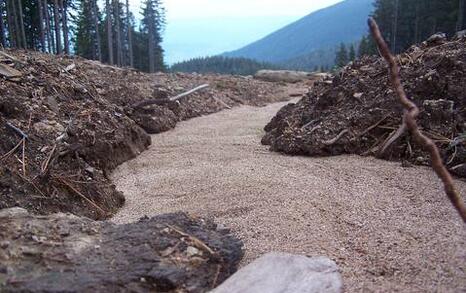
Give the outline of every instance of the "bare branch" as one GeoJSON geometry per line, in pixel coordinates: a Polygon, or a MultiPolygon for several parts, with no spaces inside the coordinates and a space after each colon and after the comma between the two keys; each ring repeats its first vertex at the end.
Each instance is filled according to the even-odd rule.
{"type": "Polygon", "coordinates": [[[381,54],[389,65],[390,79],[396,93],[405,110],[403,121],[410,133],[414,138],[424,149],[430,153],[432,163],[432,167],[440,179],[442,180],[446,194],[462,218],[465,223],[466,221],[466,207],[460,196],[454,184],[453,179],[443,163],[438,149],[431,139],[422,134],[417,124],[416,118],[419,113],[419,109],[412,101],[408,99],[407,95],[401,83],[399,72],[399,67],[395,59],[383,38],[379,28],[377,24],[373,18],[370,18],[368,22],[372,35],[376,42],[381,54]]]}
{"type": "Polygon", "coordinates": [[[322,141],[323,144],[329,146],[333,145],[334,144],[340,140],[343,136],[351,132],[347,129],[346,129],[342,131],[334,138],[326,141],[322,141]]]}

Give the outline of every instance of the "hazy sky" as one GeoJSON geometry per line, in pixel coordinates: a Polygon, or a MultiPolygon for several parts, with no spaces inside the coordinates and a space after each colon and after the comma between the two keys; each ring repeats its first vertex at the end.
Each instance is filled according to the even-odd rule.
{"type": "MultiPolygon", "coordinates": [[[[265,36],[269,33],[314,11],[342,1],[342,0],[218,0],[163,0],[167,15],[167,25],[164,37],[164,46],[167,63],[171,63],[194,57],[218,54],[238,48],[265,36]]],[[[138,18],[142,0],[130,0],[131,9],[138,18]]]]}
{"type": "MultiPolygon", "coordinates": [[[[303,16],[313,11],[343,1],[341,0],[247,0],[162,0],[167,10],[167,16],[168,20],[177,20],[194,19],[216,17],[243,17],[274,16],[303,16]]],[[[130,4],[134,12],[138,12],[142,0],[130,0],[130,4]]]]}

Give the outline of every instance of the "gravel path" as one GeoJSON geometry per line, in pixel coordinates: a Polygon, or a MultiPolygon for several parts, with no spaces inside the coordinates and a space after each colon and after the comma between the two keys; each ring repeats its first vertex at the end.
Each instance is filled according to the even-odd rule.
{"type": "MultiPolygon", "coordinates": [[[[183,210],[202,217],[215,217],[216,221],[232,228],[245,243],[246,254],[244,264],[269,251],[280,251],[312,255],[328,255],[340,265],[347,292],[366,291],[453,292],[466,291],[466,229],[442,192],[439,181],[430,169],[421,167],[402,168],[400,164],[355,156],[344,156],[325,158],[291,157],[269,152],[260,142],[263,127],[283,104],[274,104],[264,108],[242,107],[180,123],[175,130],[154,136],[151,148],[136,159],[119,167],[112,177],[119,190],[125,193],[127,200],[125,207],[115,216],[114,221],[121,223],[134,221],[143,216],[183,210]]],[[[457,181],[461,193],[466,195],[466,182],[457,181]]]]}

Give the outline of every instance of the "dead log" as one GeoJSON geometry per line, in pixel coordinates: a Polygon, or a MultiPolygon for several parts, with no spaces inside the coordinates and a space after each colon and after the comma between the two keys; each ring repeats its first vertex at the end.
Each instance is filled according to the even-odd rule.
{"type": "Polygon", "coordinates": [[[309,81],[318,81],[323,80],[329,75],[320,73],[299,71],[281,70],[259,70],[254,76],[254,78],[259,80],[271,82],[282,82],[293,83],[309,81]]]}
{"type": "Polygon", "coordinates": [[[8,78],[12,78],[21,77],[22,75],[22,73],[14,68],[4,64],[0,63],[0,75],[5,77],[8,78]]]}
{"type": "Polygon", "coordinates": [[[180,94],[176,96],[165,99],[155,99],[145,100],[131,105],[131,109],[132,108],[136,109],[151,105],[162,105],[166,104],[170,102],[176,101],[184,97],[194,93],[205,88],[209,87],[209,84],[204,84],[202,85],[197,87],[186,92],[180,94]]]}

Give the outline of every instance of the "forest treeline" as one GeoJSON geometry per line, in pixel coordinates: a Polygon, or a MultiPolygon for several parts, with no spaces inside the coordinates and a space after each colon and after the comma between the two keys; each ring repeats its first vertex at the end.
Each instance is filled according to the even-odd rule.
{"type": "Polygon", "coordinates": [[[181,72],[213,73],[240,75],[254,75],[258,70],[265,69],[277,69],[278,66],[263,62],[259,62],[248,58],[237,58],[221,56],[213,56],[207,57],[195,58],[174,64],[171,68],[172,71],[181,72]]]}
{"type": "Polygon", "coordinates": [[[421,42],[436,33],[441,32],[451,36],[456,32],[466,29],[466,21],[465,17],[466,11],[465,0],[376,0],[374,4],[374,11],[373,16],[378,23],[386,39],[390,44],[392,51],[399,53],[405,50],[413,44],[421,42]]]}
{"type": "MultiPolygon", "coordinates": [[[[376,0],[374,3],[374,11],[372,16],[376,19],[392,51],[399,53],[407,49],[412,45],[423,41],[435,33],[445,33],[450,37],[458,31],[466,29],[466,9],[465,0],[376,0]]],[[[356,51],[353,44],[341,44],[336,51],[335,63],[335,67],[339,68],[354,60],[354,56],[372,55],[377,53],[377,48],[370,35],[362,36],[356,51]]]]}
{"type": "Polygon", "coordinates": [[[3,47],[29,49],[55,54],[75,54],[89,59],[98,60],[115,66],[130,66],[143,71],[152,72],[164,70],[163,50],[161,46],[163,29],[165,22],[165,12],[160,0],[143,0],[141,4],[141,21],[136,26],[135,18],[129,9],[129,1],[111,0],[105,0],[103,9],[99,9],[98,0],[0,0],[0,42],[3,47]]]}

